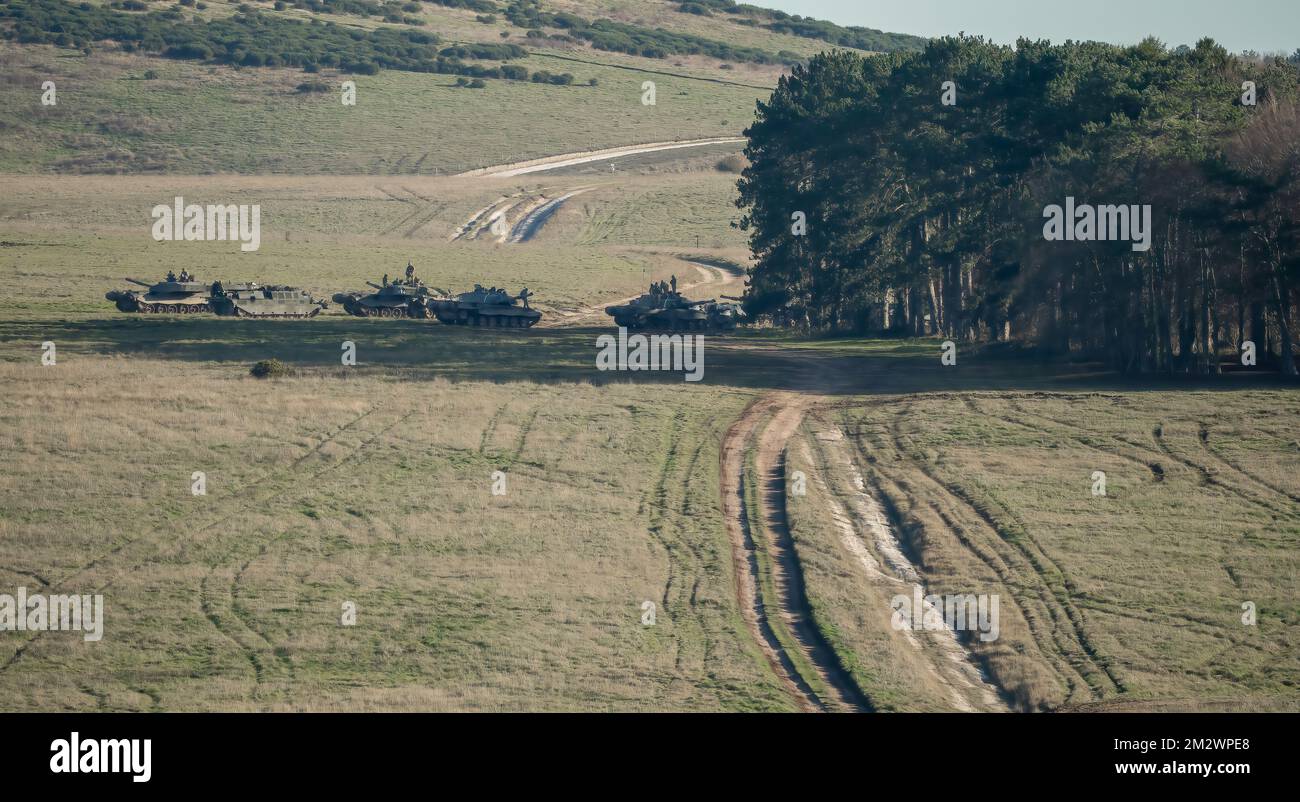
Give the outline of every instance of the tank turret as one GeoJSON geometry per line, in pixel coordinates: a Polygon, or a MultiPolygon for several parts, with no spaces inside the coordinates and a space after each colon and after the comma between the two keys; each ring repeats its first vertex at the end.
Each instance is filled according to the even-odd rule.
{"type": "Polygon", "coordinates": [[[438,320],[443,324],[511,328],[528,328],[541,319],[541,313],[529,307],[528,300],[533,295],[526,288],[517,295],[513,295],[501,288],[486,288],[476,284],[473,290],[447,298],[439,298],[432,301],[431,308],[438,320]]]}

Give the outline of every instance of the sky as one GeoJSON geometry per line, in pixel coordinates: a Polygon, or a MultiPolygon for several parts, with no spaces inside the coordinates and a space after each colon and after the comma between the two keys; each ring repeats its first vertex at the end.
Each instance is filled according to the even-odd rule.
{"type": "Polygon", "coordinates": [[[1170,45],[1193,44],[1207,34],[1231,51],[1253,50],[1262,53],[1293,53],[1300,45],[1300,0],[765,0],[746,0],[754,5],[778,8],[786,12],[828,20],[843,25],[859,25],[894,32],[931,36],[961,32],[983,35],[999,43],[1013,43],[1018,37],[1043,38],[1058,42],[1068,38],[1132,44],[1151,34],[1170,45]]]}

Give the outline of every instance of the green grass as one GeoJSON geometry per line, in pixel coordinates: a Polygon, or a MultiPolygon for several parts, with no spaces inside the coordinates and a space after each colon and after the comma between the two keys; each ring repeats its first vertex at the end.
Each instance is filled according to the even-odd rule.
{"type": "Polygon", "coordinates": [[[484,89],[457,88],[452,76],[385,71],[373,76],[340,76],[322,72],[317,78],[338,85],[345,77],[357,82],[357,106],[342,106],[338,92],[299,95],[293,88],[306,78],[300,70],[234,69],[104,51],[89,55],[45,46],[27,47],[4,42],[0,49],[6,80],[0,83],[0,171],[354,174],[443,174],[566,152],[635,143],[738,134],[751,120],[755,102],[768,91],[581,63],[560,69],[554,59],[531,57],[518,61],[530,69],[573,72],[579,84],[597,78],[599,86],[554,86],[490,79],[484,89]],[[43,107],[35,90],[46,79],[58,85],[58,106],[43,107]],[[657,82],[657,105],[641,105],[641,84],[645,79],[657,82]],[[158,79],[143,80],[147,70],[158,72],[158,79]]]}
{"type": "Polygon", "coordinates": [[[236,366],[134,357],[1,366],[8,389],[1,438],[12,469],[0,477],[0,584],[37,590],[43,580],[106,597],[105,639],[92,646],[64,633],[3,638],[0,664],[24,647],[23,656],[0,674],[0,706],[7,710],[48,709],[383,709],[536,710],[681,709],[764,710],[790,707],[774,679],[764,674],[734,607],[729,554],[715,507],[718,432],[745,401],[743,396],[694,386],[455,383],[372,373],[346,380],[319,373],[269,382],[248,378],[236,366]],[[208,473],[208,496],[192,497],[188,478],[195,469],[208,473]],[[491,471],[507,471],[507,495],[490,495],[491,471]],[[659,604],[655,627],[641,625],[641,603],[659,604]],[[357,604],[357,626],[339,625],[344,601],[357,604]],[[665,438],[679,458],[664,459],[665,438]]]}
{"type": "MultiPolygon", "coordinates": [[[[1083,395],[1010,393],[891,397],[844,403],[841,426],[855,439],[860,467],[878,482],[902,516],[901,532],[918,553],[931,586],[943,592],[1003,594],[1003,638],[975,649],[1001,683],[1032,704],[1161,703],[1183,709],[1290,708],[1297,703],[1296,541],[1300,536],[1300,448],[1294,436],[1300,401],[1294,390],[1260,388],[1230,392],[1199,391],[1117,392],[1083,395]],[[1259,607],[1259,626],[1243,626],[1241,604],[1251,600],[1259,607]],[[1107,496],[1092,496],[1092,473],[1106,472],[1107,496]]],[[[834,530],[803,515],[795,527],[829,540],[834,530]]],[[[868,654],[862,634],[853,651],[868,654]]]]}

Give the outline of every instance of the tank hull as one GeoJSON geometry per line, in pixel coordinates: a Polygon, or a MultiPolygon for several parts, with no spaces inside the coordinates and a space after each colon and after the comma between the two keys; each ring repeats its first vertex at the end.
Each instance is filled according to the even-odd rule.
{"type": "Polygon", "coordinates": [[[334,297],[334,301],[340,304],[346,313],[360,317],[409,318],[429,318],[425,298],[418,296],[384,296],[379,293],[368,295],[338,293],[334,297]]]}
{"type": "Polygon", "coordinates": [[[441,323],[449,325],[461,325],[475,327],[508,328],[529,328],[541,319],[541,313],[535,310],[514,306],[480,305],[467,304],[456,301],[433,301],[433,313],[441,323]]]}
{"type": "Polygon", "coordinates": [[[725,332],[735,330],[739,317],[743,315],[734,304],[722,304],[715,301],[689,301],[674,293],[653,293],[641,296],[630,303],[605,307],[606,314],[613,318],[615,325],[624,328],[675,331],[725,332]]]}
{"type": "Polygon", "coordinates": [[[119,311],[128,313],[173,314],[201,313],[210,311],[208,304],[212,288],[210,284],[191,281],[168,280],[151,284],[133,279],[126,280],[147,288],[146,290],[115,290],[106,294],[106,299],[114,302],[119,311]]]}
{"type": "Polygon", "coordinates": [[[310,318],[320,313],[325,304],[313,300],[307,292],[295,288],[280,286],[265,287],[245,286],[213,296],[210,304],[217,315],[250,318],[310,318]]]}

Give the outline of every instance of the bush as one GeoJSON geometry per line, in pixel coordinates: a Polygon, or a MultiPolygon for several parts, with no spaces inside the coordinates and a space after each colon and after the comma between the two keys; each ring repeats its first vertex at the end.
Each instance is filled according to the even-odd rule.
{"type": "Polygon", "coordinates": [[[303,82],[296,86],[296,91],[300,93],[319,93],[328,92],[330,88],[328,84],[318,81],[303,82]]]}
{"type": "Polygon", "coordinates": [[[746,165],[746,160],[739,154],[731,154],[718,161],[715,167],[718,171],[730,173],[741,173],[744,169],[746,165]]]}
{"type": "Polygon", "coordinates": [[[277,359],[260,360],[252,366],[249,373],[256,378],[272,378],[281,377],[289,375],[290,369],[277,359]]]}
{"type": "Polygon", "coordinates": [[[470,88],[486,88],[486,83],[480,78],[474,78],[466,85],[470,88]]]}

